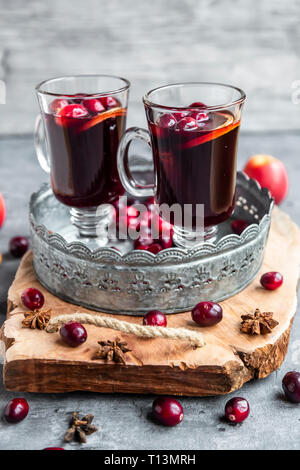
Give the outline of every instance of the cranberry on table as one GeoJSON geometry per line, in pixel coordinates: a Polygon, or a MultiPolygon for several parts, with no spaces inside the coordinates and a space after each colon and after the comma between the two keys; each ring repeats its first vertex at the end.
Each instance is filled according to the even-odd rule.
{"type": "Polygon", "coordinates": [[[223,315],[223,311],[221,306],[217,303],[212,302],[208,301],[204,301],[199,303],[193,308],[192,313],[192,318],[198,325],[203,326],[212,326],[222,321],[223,315]]]}
{"type": "Polygon", "coordinates": [[[11,255],[17,258],[21,257],[25,254],[28,249],[29,245],[28,239],[26,237],[20,236],[16,236],[10,240],[9,247],[11,255]]]}
{"type": "Polygon", "coordinates": [[[182,421],[184,415],[182,405],[176,400],[170,397],[161,396],[155,399],[152,406],[152,412],[155,419],[160,423],[166,426],[174,426],[178,424],[182,421]]]}
{"type": "Polygon", "coordinates": [[[29,406],[27,401],[25,399],[21,398],[16,398],[12,400],[6,405],[4,412],[4,416],[7,422],[12,423],[17,423],[25,419],[28,414],[29,410],[29,406]]]}
{"type": "Polygon", "coordinates": [[[69,322],[65,324],[60,328],[60,334],[64,342],[68,344],[68,345],[72,347],[76,347],[80,345],[86,341],[87,339],[87,334],[86,330],[83,325],[77,322],[69,322]]]}
{"type": "Polygon", "coordinates": [[[44,304],[44,295],[38,289],[34,288],[28,288],[22,293],[21,298],[22,302],[26,308],[27,307],[30,310],[38,310],[42,308],[44,304]]]}
{"type": "Polygon", "coordinates": [[[240,423],[244,421],[248,416],[250,411],[250,407],[248,401],[245,399],[240,397],[236,397],[231,399],[226,403],[225,410],[225,415],[228,421],[232,423],[240,423]]]}
{"type": "Polygon", "coordinates": [[[295,371],[289,371],[284,377],[282,383],[283,389],[285,394],[289,401],[293,402],[294,403],[300,403],[300,373],[295,371]]]}
{"type": "Polygon", "coordinates": [[[264,274],[263,274],[260,280],[261,285],[266,289],[269,290],[275,290],[281,286],[283,282],[283,276],[278,272],[269,272],[264,274]]]}
{"type": "Polygon", "coordinates": [[[161,312],[157,310],[152,310],[154,311],[150,311],[146,314],[145,315],[143,319],[143,324],[149,326],[155,326],[166,327],[167,325],[167,320],[166,315],[165,315],[161,312]]]}
{"type": "Polygon", "coordinates": [[[241,219],[237,219],[232,221],[231,226],[234,233],[238,235],[241,235],[242,233],[246,228],[249,224],[245,220],[241,219]]]}

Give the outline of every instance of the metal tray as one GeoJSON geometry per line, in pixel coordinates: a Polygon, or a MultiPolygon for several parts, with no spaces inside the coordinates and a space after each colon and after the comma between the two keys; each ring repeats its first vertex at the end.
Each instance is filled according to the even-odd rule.
{"type": "Polygon", "coordinates": [[[121,313],[133,315],[140,315],[152,309],[157,309],[167,313],[186,311],[202,300],[221,301],[239,292],[251,282],[259,270],[263,259],[263,254],[268,235],[273,201],[268,191],[242,173],[237,173],[236,205],[233,218],[247,220],[250,224],[240,236],[233,234],[231,228],[231,219],[219,225],[217,240],[213,243],[206,243],[199,247],[188,251],[178,248],[169,248],[155,255],[146,251],[132,250],[123,255],[113,248],[100,248],[90,249],[82,242],[68,242],[72,228],[69,219],[69,210],[56,200],[49,185],[43,185],[40,190],[32,195],[30,203],[30,219],[34,258],[34,269],[39,280],[49,291],[66,301],[96,310],[112,313],[121,313]]]}

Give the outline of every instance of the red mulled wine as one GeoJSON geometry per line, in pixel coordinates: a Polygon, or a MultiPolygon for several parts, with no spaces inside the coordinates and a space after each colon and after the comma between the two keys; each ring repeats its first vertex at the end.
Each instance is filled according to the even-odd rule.
{"type": "MultiPolygon", "coordinates": [[[[204,204],[204,227],[218,224],[227,219],[233,211],[235,195],[236,161],[239,126],[240,122],[235,120],[233,115],[228,111],[213,111],[206,113],[203,107],[203,111],[195,110],[162,114],[153,123],[151,112],[148,108],[148,117],[154,157],[154,162],[157,173],[157,189],[156,200],[159,205],[164,204],[172,205],[177,203],[182,207],[186,204],[192,204],[192,225],[193,229],[202,223],[196,212],[196,204],[204,204]]],[[[171,211],[171,218],[170,223],[174,223],[171,211]]]]}
{"type": "Polygon", "coordinates": [[[125,128],[126,111],[114,97],[108,97],[96,99],[80,94],[71,99],[56,99],[51,103],[49,112],[44,115],[51,165],[51,182],[53,191],[58,200],[69,206],[79,208],[88,208],[112,202],[122,195],[124,191],[118,175],[116,157],[118,145],[125,128]]]}

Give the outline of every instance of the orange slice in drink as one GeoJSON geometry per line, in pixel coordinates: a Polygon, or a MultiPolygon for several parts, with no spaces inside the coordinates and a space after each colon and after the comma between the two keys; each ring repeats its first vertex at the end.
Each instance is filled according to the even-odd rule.
{"type": "Polygon", "coordinates": [[[230,132],[232,130],[240,125],[240,121],[234,122],[233,117],[234,116],[228,115],[226,113],[226,119],[225,123],[224,123],[218,127],[198,137],[187,142],[183,145],[183,148],[188,149],[199,145],[222,136],[223,135],[230,132]]]}
{"type": "Polygon", "coordinates": [[[103,121],[109,118],[112,118],[120,116],[125,116],[126,114],[126,110],[125,108],[117,107],[101,113],[99,114],[87,121],[82,125],[78,128],[77,133],[85,131],[89,129],[103,121]]]}

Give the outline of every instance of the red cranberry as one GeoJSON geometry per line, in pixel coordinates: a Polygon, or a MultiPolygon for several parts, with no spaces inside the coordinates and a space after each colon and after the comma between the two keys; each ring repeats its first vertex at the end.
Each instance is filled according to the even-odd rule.
{"type": "Polygon", "coordinates": [[[64,448],[56,447],[49,447],[42,449],[47,451],[50,450],[64,450],[62,451],[66,450],[64,448]]]}
{"type": "Polygon", "coordinates": [[[1,193],[0,194],[0,229],[4,223],[6,216],[6,208],[5,204],[4,199],[1,193]]]}
{"type": "Polygon", "coordinates": [[[22,293],[21,298],[22,302],[26,308],[27,308],[33,311],[34,310],[38,310],[42,308],[44,304],[44,295],[38,289],[34,288],[28,288],[22,293]]]}
{"type": "Polygon", "coordinates": [[[86,330],[83,325],[77,322],[69,322],[65,324],[60,328],[60,334],[62,338],[69,346],[76,347],[80,345],[86,341],[87,339],[87,334],[86,330]]]}
{"type": "Polygon", "coordinates": [[[209,118],[207,113],[195,111],[193,111],[189,113],[189,116],[193,118],[197,121],[198,125],[202,122],[207,121],[209,118]]]}
{"type": "Polygon", "coordinates": [[[176,400],[172,398],[163,396],[155,399],[152,406],[152,411],[153,415],[158,422],[166,426],[174,426],[178,424],[182,421],[184,415],[182,405],[176,400]]]}
{"type": "Polygon", "coordinates": [[[92,114],[96,114],[101,112],[105,110],[105,109],[102,103],[97,99],[87,99],[85,100],[84,101],[84,105],[88,111],[92,114]]]}
{"type": "Polygon", "coordinates": [[[274,290],[278,288],[282,285],[283,281],[283,276],[278,272],[270,272],[263,274],[260,280],[261,285],[266,289],[269,290],[274,290]]]}
{"type": "Polygon", "coordinates": [[[176,123],[177,122],[175,118],[172,114],[167,113],[160,116],[157,122],[158,126],[164,128],[169,128],[173,127],[176,123]]]}
{"type": "Polygon", "coordinates": [[[231,226],[234,233],[238,235],[241,235],[242,233],[246,228],[249,224],[245,220],[239,219],[237,219],[232,221],[231,226]]]}
{"type": "Polygon", "coordinates": [[[120,104],[118,101],[118,100],[111,96],[106,96],[108,97],[101,97],[100,100],[103,106],[107,109],[108,109],[120,106],[120,104]]]}
{"type": "Polygon", "coordinates": [[[242,422],[248,417],[250,410],[249,404],[247,400],[243,398],[239,397],[235,397],[230,400],[226,403],[225,410],[225,415],[228,421],[232,423],[240,423],[242,422]]]}
{"type": "Polygon", "coordinates": [[[294,403],[300,403],[300,373],[295,371],[289,371],[284,377],[282,383],[283,389],[285,394],[289,401],[293,402],[294,403]]]}
{"type": "Polygon", "coordinates": [[[87,116],[88,114],[86,107],[80,104],[69,104],[59,110],[58,114],[60,117],[75,118],[81,118],[87,116]]]}
{"type": "Polygon", "coordinates": [[[21,398],[16,398],[12,400],[6,405],[4,412],[4,416],[7,422],[12,423],[17,423],[25,419],[28,414],[29,410],[29,406],[27,401],[25,399],[21,398]]]}
{"type": "Polygon", "coordinates": [[[155,326],[166,327],[167,325],[167,320],[166,315],[165,315],[161,312],[157,310],[152,310],[154,311],[150,311],[144,316],[143,320],[143,324],[149,326],[155,326]]]}
{"type": "Polygon", "coordinates": [[[171,248],[173,246],[173,242],[172,235],[168,236],[167,235],[165,236],[161,235],[159,241],[163,249],[171,248]]]}
{"type": "Polygon", "coordinates": [[[174,112],[173,115],[175,117],[176,121],[178,121],[187,116],[188,112],[187,114],[187,111],[181,111],[183,112],[178,111],[176,112],[174,112]]]}
{"type": "Polygon", "coordinates": [[[201,108],[205,109],[208,107],[202,102],[194,102],[188,107],[193,108],[201,108]]]}
{"type": "Polygon", "coordinates": [[[9,245],[11,255],[17,258],[19,258],[23,256],[28,249],[29,245],[28,239],[22,236],[18,236],[11,239],[9,245]]]}
{"type": "Polygon", "coordinates": [[[191,131],[195,130],[199,128],[197,121],[193,118],[188,116],[177,122],[175,129],[178,131],[191,131]]]}
{"type": "Polygon", "coordinates": [[[195,322],[201,326],[212,326],[222,321],[223,315],[223,311],[221,306],[217,303],[206,301],[204,301],[199,303],[193,308],[192,313],[192,318],[195,322]]]}
{"type": "Polygon", "coordinates": [[[152,244],[147,247],[147,251],[148,251],[154,254],[158,254],[163,248],[160,243],[157,242],[152,244]]]}
{"type": "Polygon", "coordinates": [[[69,103],[66,99],[54,99],[50,105],[50,110],[55,114],[57,114],[60,110],[70,104],[69,103]]]}

